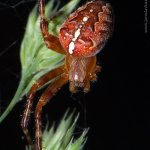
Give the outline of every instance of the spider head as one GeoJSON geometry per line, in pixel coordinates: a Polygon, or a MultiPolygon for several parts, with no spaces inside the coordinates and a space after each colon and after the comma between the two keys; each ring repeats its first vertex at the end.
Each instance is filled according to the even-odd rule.
{"type": "Polygon", "coordinates": [[[78,88],[83,88],[84,90],[84,92],[88,92],[90,88],[90,84],[89,86],[90,81],[95,81],[96,79],[96,73],[100,71],[98,66],[96,64],[96,59],[95,55],[94,57],[73,57],[69,55],[67,55],[66,58],[66,68],[68,73],[70,85],[70,91],[73,93],[75,93],[78,88]],[[98,69],[96,68],[98,67],[98,69]]]}
{"type": "Polygon", "coordinates": [[[75,91],[76,93],[76,89],[80,88],[84,88],[85,84],[85,82],[87,74],[87,67],[89,63],[89,59],[76,57],[72,57],[68,56],[69,57],[66,57],[68,72],[70,85],[70,91],[74,93],[75,91]]]}

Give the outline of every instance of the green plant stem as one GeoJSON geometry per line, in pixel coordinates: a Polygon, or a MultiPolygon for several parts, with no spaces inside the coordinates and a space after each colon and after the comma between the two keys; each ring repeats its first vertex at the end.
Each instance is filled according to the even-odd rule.
{"type": "Polygon", "coordinates": [[[18,101],[18,98],[19,100],[22,96],[22,92],[24,88],[25,82],[24,78],[22,77],[16,92],[14,96],[9,105],[8,105],[6,109],[2,114],[0,118],[0,123],[4,120],[10,111],[11,111],[18,101]]]}

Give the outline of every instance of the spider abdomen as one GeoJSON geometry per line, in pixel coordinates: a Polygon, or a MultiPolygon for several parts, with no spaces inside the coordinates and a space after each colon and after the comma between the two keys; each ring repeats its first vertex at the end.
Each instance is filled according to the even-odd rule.
{"type": "Polygon", "coordinates": [[[110,36],[113,28],[113,16],[112,9],[110,5],[110,4],[100,0],[96,0],[96,1],[89,2],[78,9],[68,17],[68,18],[64,23],[60,29],[59,39],[63,47],[66,51],[68,54],[79,57],[90,57],[96,55],[103,47],[110,36]]]}

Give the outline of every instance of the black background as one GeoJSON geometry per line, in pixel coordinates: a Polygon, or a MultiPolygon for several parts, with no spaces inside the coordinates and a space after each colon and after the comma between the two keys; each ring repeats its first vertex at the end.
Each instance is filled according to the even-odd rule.
{"type": "MultiPolygon", "coordinates": [[[[75,108],[80,112],[80,116],[78,124],[78,130],[81,131],[86,127],[90,127],[90,130],[88,134],[88,139],[85,150],[138,150],[136,149],[145,150],[150,149],[150,105],[149,92],[150,86],[148,69],[150,69],[148,65],[150,57],[149,52],[147,47],[148,43],[148,33],[144,33],[144,2],[135,0],[130,1],[116,0],[109,0],[114,9],[115,17],[115,26],[113,35],[103,50],[98,56],[98,62],[103,68],[98,77],[98,81],[92,85],[90,93],[87,94],[81,93],[73,95],[68,91],[68,84],[62,88],[59,92],[53,99],[44,109],[43,118],[48,114],[49,121],[59,121],[62,116],[68,107],[72,109],[75,108]]],[[[18,0],[0,2],[0,105],[1,111],[4,111],[14,94],[19,83],[21,69],[19,57],[20,44],[23,36],[28,15],[36,1],[16,1],[18,0]]],[[[12,149],[21,150],[25,149],[25,140],[22,139],[23,135],[20,125],[21,116],[26,98],[22,102],[18,103],[14,109],[0,126],[0,149],[5,150],[12,149]]],[[[30,128],[33,129],[33,116],[31,116],[30,128]]],[[[67,0],[62,3],[65,4],[67,0]]]]}

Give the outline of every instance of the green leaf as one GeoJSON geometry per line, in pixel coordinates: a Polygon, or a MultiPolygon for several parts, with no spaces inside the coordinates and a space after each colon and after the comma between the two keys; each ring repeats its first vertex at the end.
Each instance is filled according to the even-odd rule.
{"type": "MultiPolygon", "coordinates": [[[[40,30],[40,24],[39,17],[37,9],[36,5],[30,14],[28,20],[24,37],[21,46],[20,56],[22,69],[21,71],[22,73],[20,82],[17,90],[15,94],[10,103],[4,112],[1,114],[0,119],[0,124],[3,120],[10,112],[14,107],[22,98],[25,95],[29,92],[29,90],[35,81],[42,76],[42,75],[51,70],[58,67],[64,63],[64,55],[59,54],[48,49],[46,47],[44,44],[40,30]]],[[[59,12],[51,22],[50,21],[49,28],[49,32],[55,35],[58,35],[58,30],[61,25],[64,21],[65,19],[72,11],[76,6],[80,0],[72,0],[68,3],[62,8],[58,11],[58,7],[59,3],[58,4],[54,6],[54,0],[51,0],[47,3],[46,8],[46,17],[48,18],[52,16],[53,16],[59,12]]]]}
{"type": "MultiPolygon", "coordinates": [[[[74,116],[74,112],[72,113],[70,113],[67,112],[62,119],[59,124],[57,128],[53,124],[51,128],[49,128],[48,122],[43,133],[42,138],[42,144],[43,150],[82,150],[85,144],[87,138],[86,137],[86,136],[88,129],[85,129],[77,139],[76,140],[73,136],[75,128],[79,116],[78,114],[75,118],[74,116]],[[56,130],[53,129],[56,128],[56,130]],[[69,115],[68,117],[68,113],[69,115]]],[[[29,148],[26,150],[30,150],[30,146],[29,148]]]]}

